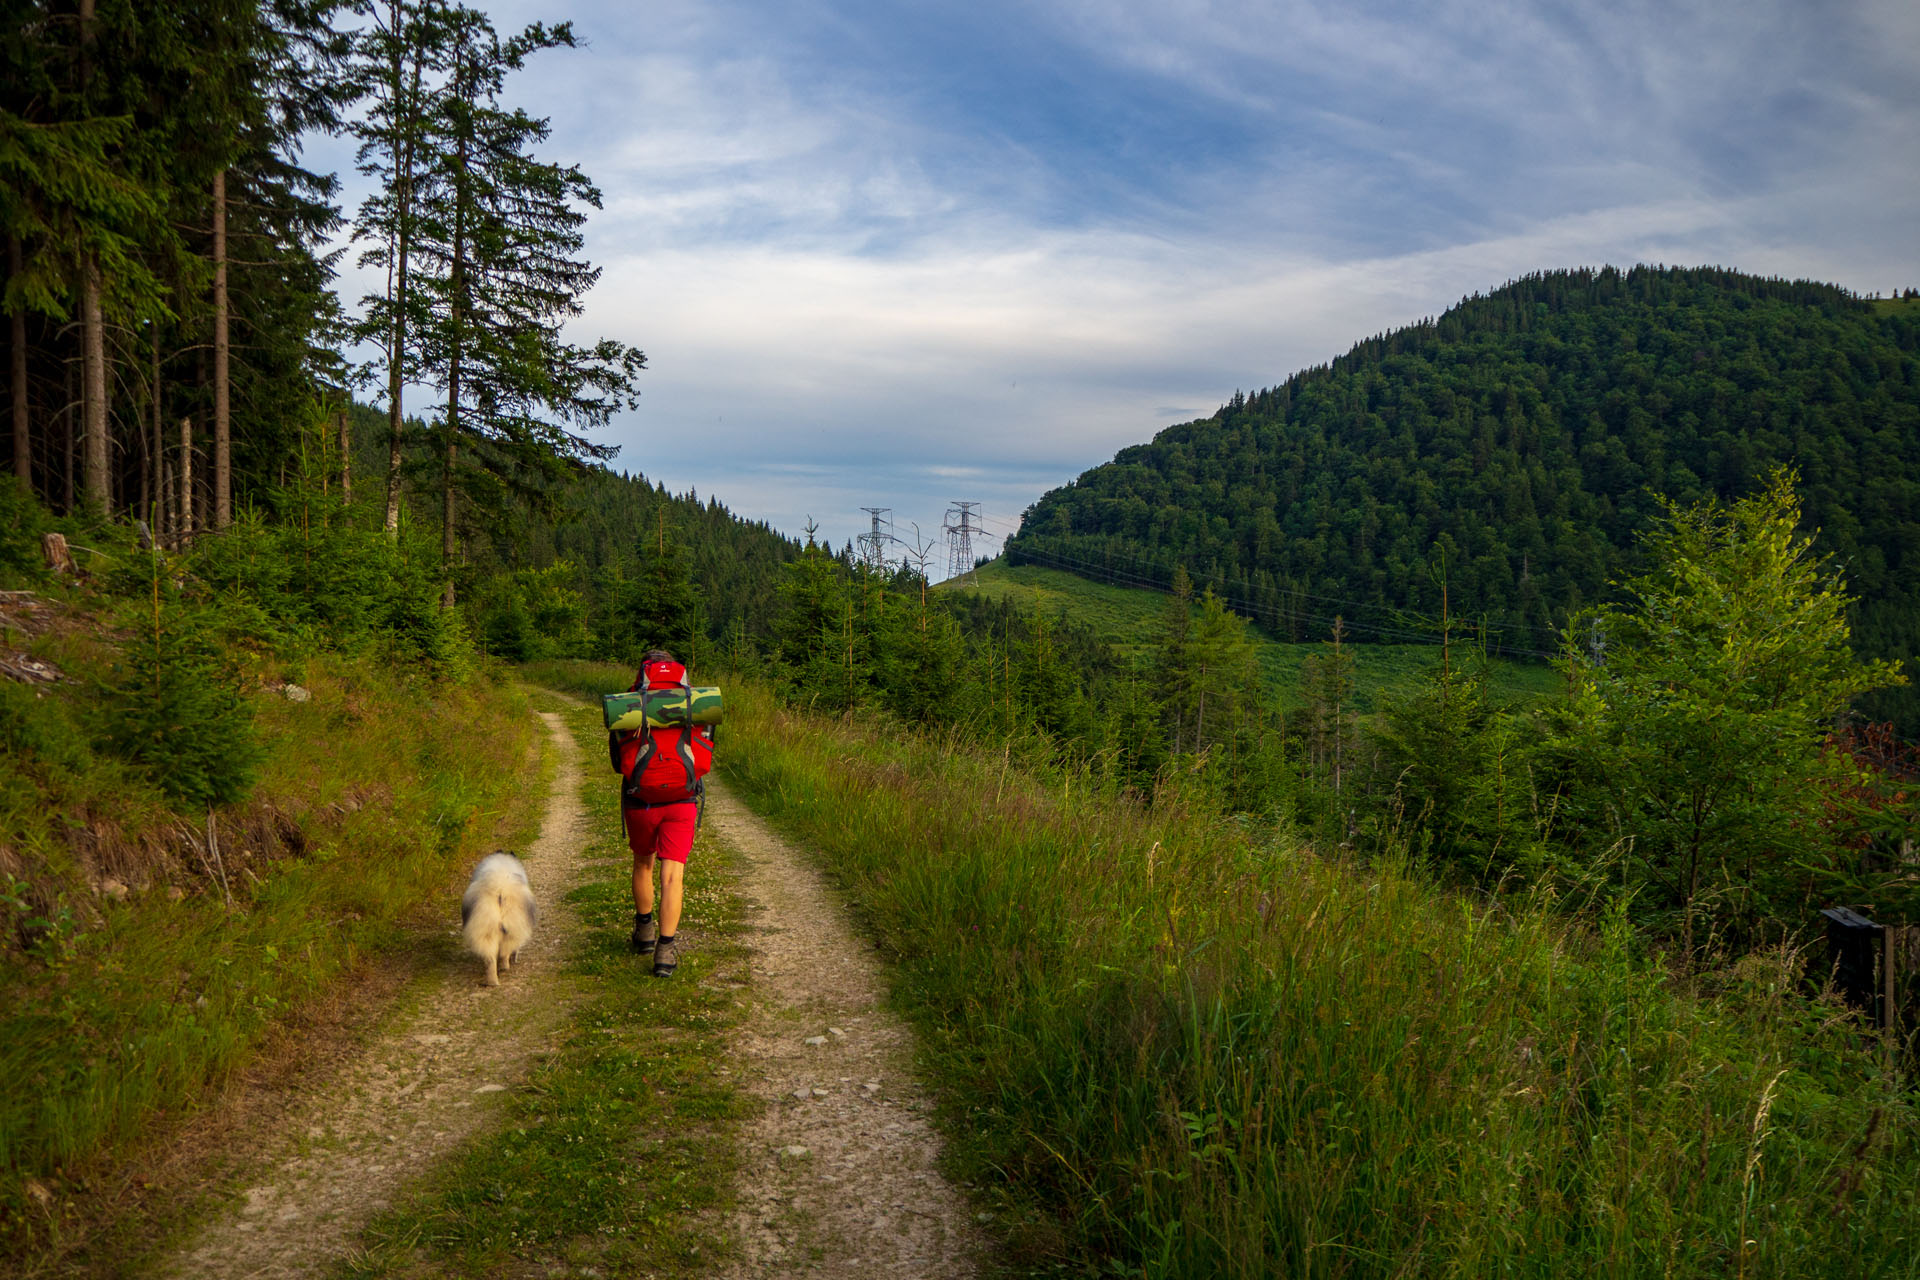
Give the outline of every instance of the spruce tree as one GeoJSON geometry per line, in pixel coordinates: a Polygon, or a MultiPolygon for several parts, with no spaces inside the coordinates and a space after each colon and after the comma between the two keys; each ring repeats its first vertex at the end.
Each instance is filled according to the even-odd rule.
{"type": "Polygon", "coordinates": [[[447,80],[427,117],[416,177],[417,237],[425,318],[421,333],[422,372],[444,395],[435,435],[440,449],[445,603],[453,604],[460,492],[469,490],[493,504],[510,496],[541,503],[553,482],[584,460],[609,457],[615,451],[583,434],[635,399],[634,378],[644,366],[643,353],[607,338],[587,348],[564,341],[560,329],[582,310],[581,298],[600,273],[582,258],[584,207],[599,207],[599,192],[576,167],[537,160],[530,151],[549,136],[548,122],[501,103],[505,81],[534,51],[574,45],[570,24],[534,25],[503,41],[483,14],[461,7],[445,9],[447,80]]]}

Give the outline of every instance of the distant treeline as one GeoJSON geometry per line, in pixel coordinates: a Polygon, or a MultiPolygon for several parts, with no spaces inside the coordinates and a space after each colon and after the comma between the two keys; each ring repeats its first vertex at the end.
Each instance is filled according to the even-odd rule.
{"type": "MultiPolygon", "coordinates": [[[[1346,356],[1247,397],[1238,393],[1211,418],[1170,428],[1041,498],[1006,547],[1010,562],[1036,562],[1094,577],[1166,585],[1180,565],[1289,639],[1319,638],[1339,613],[1358,637],[1403,631],[1441,612],[1443,584],[1453,613],[1484,622],[1496,647],[1547,653],[1572,612],[1611,597],[1610,583],[1638,569],[1635,547],[1665,496],[1681,503],[1751,494],[1777,464],[1797,466],[1805,515],[1858,594],[1853,637],[1866,654],[1899,657],[1920,645],[1920,311],[1871,303],[1831,285],[1753,277],[1728,270],[1636,268],[1539,273],[1459,304],[1438,318],[1361,342],[1346,356]]],[[[1872,709],[1920,732],[1920,696],[1904,689],[1875,696],[1872,709]]]]}

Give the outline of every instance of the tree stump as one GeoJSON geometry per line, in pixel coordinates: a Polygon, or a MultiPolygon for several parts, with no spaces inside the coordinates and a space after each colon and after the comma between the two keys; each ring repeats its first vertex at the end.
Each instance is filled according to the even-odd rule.
{"type": "Polygon", "coordinates": [[[43,556],[49,569],[63,577],[77,575],[77,569],[67,542],[63,534],[56,532],[46,532],[41,539],[43,556]]]}

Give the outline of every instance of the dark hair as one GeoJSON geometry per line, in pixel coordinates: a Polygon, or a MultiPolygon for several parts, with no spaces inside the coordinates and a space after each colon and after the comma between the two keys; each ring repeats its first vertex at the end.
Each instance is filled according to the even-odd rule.
{"type": "Polygon", "coordinates": [[[676,658],[668,651],[661,649],[651,649],[644,654],[634,680],[633,689],[637,691],[646,687],[646,668],[656,662],[664,661],[669,662],[677,662],[676,658]]]}

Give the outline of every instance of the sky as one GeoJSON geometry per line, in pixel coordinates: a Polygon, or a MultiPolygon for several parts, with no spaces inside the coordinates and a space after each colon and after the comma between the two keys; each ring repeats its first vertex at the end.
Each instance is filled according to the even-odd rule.
{"type": "MultiPolygon", "coordinates": [[[[1910,0],[1412,4],[1124,0],[926,2],[473,0],[502,28],[571,19],[583,47],[542,53],[508,84],[506,100],[552,121],[543,157],[579,164],[604,194],[587,227],[587,255],[604,270],[570,336],[618,338],[647,352],[640,403],[601,432],[628,469],[797,535],[811,520],[836,547],[869,525],[861,507],[889,507],[896,535],[931,543],[936,578],[947,560],[941,529],[952,501],[976,501],[990,535],[1010,534],[1029,503],[1121,449],[1390,330],[1533,270],[1657,261],[1833,281],[1863,293],[1920,285],[1920,6],[1910,0]]],[[[308,157],[347,170],[345,145],[322,140],[308,157]]],[[[373,285],[349,272],[341,290],[350,300],[373,285]]]]}

